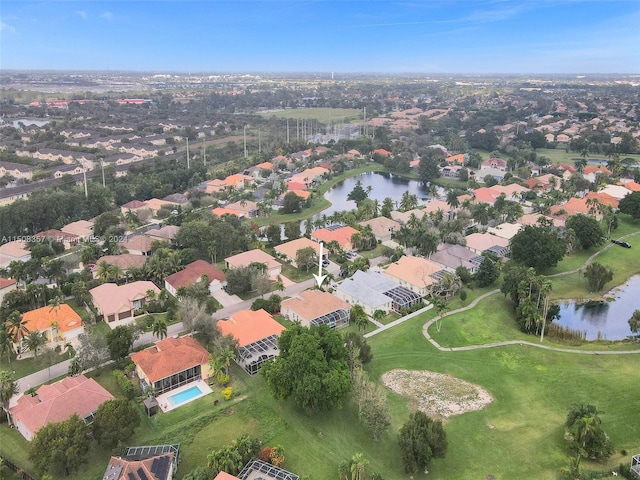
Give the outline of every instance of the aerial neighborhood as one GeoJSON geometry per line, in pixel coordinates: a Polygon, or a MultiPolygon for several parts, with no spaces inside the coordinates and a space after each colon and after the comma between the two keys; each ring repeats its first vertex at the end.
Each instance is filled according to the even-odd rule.
{"type": "Polygon", "coordinates": [[[640,476],[639,350],[640,328],[640,126],[637,78],[500,77],[413,79],[272,77],[255,75],[183,76],[85,74],[87,81],[144,86],[126,91],[64,93],[64,72],[7,75],[0,121],[0,440],[0,460],[31,479],[201,480],[597,478],[561,475],[559,471],[640,476]]]}

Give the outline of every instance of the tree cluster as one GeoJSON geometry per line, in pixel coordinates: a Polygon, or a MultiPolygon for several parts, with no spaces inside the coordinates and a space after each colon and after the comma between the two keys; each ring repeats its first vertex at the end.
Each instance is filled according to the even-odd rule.
{"type": "Polygon", "coordinates": [[[582,403],[573,403],[569,411],[565,423],[565,439],[568,443],[570,450],[578,457],[601,460],[609,457],[613,454],[614,450],[613,446],[609,437],[602,427],[602,422],[600,417],[600,413],[595,405],[582,403]]]}
{"type": "Polygon", "coordinates": [[[423,470],[427,467],[432,458],[444,458],[448,445],[445,431],[440,420],[433,420],[420,410],[410,415],[409,419],[402,427],[399,434],[399,441],[403,464],[406,472],[410,474],[423,470]]]}
{"type": "Polygon", "coordinates": [[[292,397],[299,406],[310,412],[329,410],[339,404],[350,388],[350,378],[348,366],[345,360],[346,352],[341,334],[325,325],[313,325],[309,328],[295,324],[283,332],[278,340],[280,355],[271,361],[263,364],[261,372],[275,398],[283,400],[292,397]]]}
{"type": "Polygon", "coordinates": [[[250,437],[247,433],[237,438],[230,444],[224,446],[218,450],[213,450],[207,457],[208,463],[208,467],[216,473],[223,471],[232,475],[237,475],[248,461],[257,456],[261,448],[261,442],[259,439],[250,437]]]}
{"type": "Polygon", "coordinates": [[[538,225],[526,225],[511,239],[510,246],[512,260],[527,267],[533,267],[538,273],[554,266],[563,258],[566,251],[566,243],[558,231],[548,224],[540,224],[538,225]]]}

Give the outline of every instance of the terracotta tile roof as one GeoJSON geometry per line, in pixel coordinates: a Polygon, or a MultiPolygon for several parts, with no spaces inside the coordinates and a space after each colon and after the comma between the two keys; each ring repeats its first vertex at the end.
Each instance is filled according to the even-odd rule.
{"type": "Polygon", "coordinates": [[[474,233],[466,236],[467,247],[473,250],[482,252],[494,246],[505,247],[509,247],[509,241],[503,238],[487,233],[474,233]]]}
{"type": "Polygon", "coordinates": [[[159,229],[150,230],[145,233],[151,237],[169,240],[173,240],[179,231],[180,227],[172,225],[167,225],[159,229]]]}
{"type": "Polygon", "coordinates": [[[632,191],[640,191],[640,184],[634,181],[631,182],[621,183],[619,185],[623,186],[628,189],[632,191]]]}
{"type": "MultiPolygon", "coordinates": [[[[17,281],[13,279],[9,279],[0,277],[0,290],[17,284],[17,281]]],[[[314,243],[316,242],[311,242],[314,243]]]]}
{"type": "Polygon", "coordinates": [[[289,182],[286,184],[288,190],[297,191],[302,191],[306,190],[307,186],[306,184],[299,182],[289,182]]]}
{"type": "Polygon", "coordinates": [[[207,350],[192,337],[187,336],[178,338],[170,337],[155,343],[155,345],[139,352],[131,353],[131,359],[144,373],[150,382],[154,382],[178,373],[194,366],[206,364],[209,360],[210,356],[207,350]]]}
{"type": "Polygon", "coordinates": [[[224,215],[233,215],[239,217],[244,217],[245,213],[237,210],[228,208],[221,207],[217,207],[213,209],[212,210],[212,214],[218,217],[222,217],[224,215]]]}
{"type": "Polygon", "coordinates": [[[32,310],[24,313],[22,318],[25,323],[25,327],[30,331],[43,331],[51,327],[54,321],[57,325],[58,332],[65,332],[82,327],[82,321],[80,316],[67,304],[62,304],[58,307],[53,307],[47,306],[32,310]]]}
{"type": "Polygon", "coordinates": [[[262,263],[267,265],[267,269],[274,268],[280,266],[280,263],[275,260],[272,256],[259,249],[254,249],[226,258],[225,260],[230,268],[239,268],[248,266],[252,263],[262,263]]]}
{"type": "Polygon", "coordinates": [[[310,197],[311,193],[303,189],[289,189],[289,191],[294,193],[299,197],[304,200],[306,200],[310,197]]]}
{"type": "Polygon", "coordinates": [[[593,173],[602,173],[606,175],[611,175],[611,171],[605,167],[601,166],[597,166],[589,165],[591,166],[586,166],[583,170],[583,175],[585,175],[593,173]]]}
{"type": "Polygon", "coordinates": [[[147,459],[141,460],[129,460],[118,457],[111,457],[109,464],[102,480],[167,480],[171,478],[172,468],[168,468],[163,471],[164,473],[161,477],[156,475],[152,470],[154,462],[165,457],[169,459],[169,464],[172,464],[174,460],[174,455],[172,451],[164,454],[157,455],[147,459]]]}
{"type": "Polygon", "coordinates": [[[144,235],[133,235],[129,240],[124,242],[120,242],[121,246],[128,250],[136,250],[142,252],[146,252],[150,251],[154,239],[148,236],[144,235]]]}
{"type": "Polygon", "coordinates": [[[238,477],[234,476],[223,471],[220,471],[214,478],[214,480],[240,480],[238,477]]]}
{"type": "Polygon", "coordinates": [[[301,237],[301,238],[286,242],[276,246],[274,249],[276,252],[294,260],[294,262],[298,251],[304,248],[312,247],[318,256],[319,254],[320,247],[319,243],[313,241],[305,237],[301,237]]]}
{"type": "Polygon", "coordinates": [[[412,256],[403,256],[396,262],[389,265],[383,272],[387,275],[415,286],[419,288],[424,288],[436,282],[430,275],[443,269],[442,267],[426,259],[412,256]]]}
{"type": "Polygon", "coordinates": [[[283,301],[282,300],[281,309],[284,312],[286,308],[296,313],[299,317],[303,318],[309,322],[324,315],[340,310],[349,310],[350,306],[348,303],[338,298],[330,293],[319,290],[306,290],[293,297],[283,301]]]}
{"type": "Polygon", "coordinates": [[[95,265],[98,266],[103,261],[110,265],[116,265],[125,271],[131,268],[138,268],[142,266],[146,261],[147,257],[143,255],[125,254],[121,254],[119,255],[110,255],[101,257],[97,260],[95,265]]]}
{"type": "Polygon", "coordinates": [[[614,208],[617,208],[619,204],[619,200],[611,195],[603,192],[589,192],[585,197],[585,199],[596,199],[599,203],[610,206],[614,208]]]}
{"type": "Polygon", "coordinates": [[[89,291],[92,297],[93,302],[103,315],[111,315],[127,311],[133,308],[133,301],[139,299],[146,298],[146,294],[147,290],[153,290],[157,295],[161,292],[152,281],[136,281],[119,286],[114,283],[106,283],[94,288],[89,291]]]}
{"type": "Polygon", "coordinates": [[[264,162],[257,165],[256,166],[257,168],[269,170],[273,170],[274,168],[274,167],[273,163],[269,162],[264,162]]]}
{"type": "Polygon", "coordinates": [[[121,206],[121,208],[126,209],[138,209],[147,207],[146,203],[138,200],[133,200],[121,206]]]}
{"type": "Polygon", "coordinates": [[[280,324],[268,313],[265,310],[261,309],[256,311],[246,310],[240,311],[231,316],[227,321],[219,321],[217,324],[223,335],[231,335],[238,340],[240,348],[273,335],[279,335],[285,328],[280,324]]]}
{"type": "Polygon", "coordinates": [[[381,149],[377,149],[372,152],[374,154],[378,154],[386,156],[392,155],[390,154],[392,153],[384,149],[380,148],[381,149]]]}
{"type": "Polygon", "coordinates": [[[370,226],[373,233],[376,237],[384,237],[390,234],[399,230],[401,226],[399,222],[396,221],[383,216],[380,216],[367,221],[360,222],[359,225],[364,226],[370,226]]]}
{"type": "Polygon", "coordinates": [[[341,247],[344,248],[351,245],[351,238],[353,234],[358,232],[355,228],[348,226],[347,226],[333,230],[330,230],[323,228],[313,231],[311,235],[312,239],[317,239],[318,241],[322,241],[326,244],[336,240],[341,247]]]}
{"type": "Polygon", "coordinates": [[[207,275],[209,282],[216,280],[223,282],[225,281],[226,277],[219,269],[203,260],[197,260],[187,265],[183,270],[182,270],[167,277],[165,281],[177,289],[184,286],[188,286],[193,284],[200,280],[203,275],[207,275]]]}
{"type": "Polygon", "coordinates": [[[448,157],[444,160],[448,163],[458,163],[462,165],[464,162],[464,158],[465,158],[464,154],[457,154],[448,157]]]}
{"type": "Polygon", "coordinates": [[[45,231],[41,232],[35,234],[34,237],[38,238],[42,238],[59,242],[68,241],[79,241],[80,237],[77,235],[69,233],[66,233],[60,230],[54,229],[50,229],[45,231]]]}
{"type": "Polygon", "coordinates": [[[36,396],[22,395],[18,400],[18,404],[11,409],[11,413],[15,420],[21,422],[32,434],[47,424],[63,421],[75,414],[84,417],[95,411],[101,404],[115,398],[111,394],[94,380],[86,378],[83,374],[75,377],[67,377],[60,381],[49,385],[43,385],[36,391],[36,396]]]}

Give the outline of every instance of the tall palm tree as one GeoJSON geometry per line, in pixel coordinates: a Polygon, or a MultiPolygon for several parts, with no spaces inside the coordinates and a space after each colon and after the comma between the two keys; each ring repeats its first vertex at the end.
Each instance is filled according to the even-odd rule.
{"type": "Polygon", "coordinates": [[[226,348],[221,351],[219,356],[223,365],[224,365],[224,371],[228,376],[228,370],[232,361],[236,358],[236,353],[230,348],[226,348]]]}
{"type": "Polygon", "coordinates": [[[109,265],[106,261],[102,260],[98,265],[98,270],[97,275],[99,279],[103,281],[108,281],[110,278],[109,265]]]}
{"type": "Polygon", "coordinates": [[[353,305],[350,310],[350,316],[349,321],[357,326],[360,331],[364,332],[368,324],[368,318],[366,313],[361,305],[353,305]]]}
{"type": "Polygon", "coordinates": [[[163,317],[156,317],[152,325],[152,332],[154,336],[161,340],[167,337],[167,327],[168,327],[166,319],[163,317]]]}
{"type": "Polygon", "coordinates": [[[450,208],[454,209],[459,207],[460,203],[458,197],[458,192],[455,190],[448,190],[447,192],[446,201],[450,208]]]}
{"type": "Polygon", "coordinates": [[[28,350],[33,353],[35,358],[38,358],[39,349],[47,343],[47,339],[44,333],[37,330],[34,330],[29,332],[25,339],[25,343],[28,350]]]}
{"type": "Polygon", "coordinates": [[[209,360],[208,364],[211,370],[212,377],[216,377],[219,373],[223,371],[224,367],[224,362],[221,356],[212,353],[209,360]]]}
{"type": "Polygon", "coordinates": [[[9,403],[11,398],[18,393],[18,386],[13,373],[7,370],[0,370],[0,404],[5,412],[10,426],[13,425],[9,410],[9,403]]]}
{"type": "Polygon", "coordinates": [[[352,456],[351,470],[351,474],[352,480],[366,480],[366,472],[365,467],[369,462],[364,457],[363,453],[359,453],[352,456]]]}
{"type": "Polygon", "coordinates": [[[22,339],[29,333],[26,327],[26,321],[23,321],[22,316],[19,311],[15,310],[7,317],[7,331],[12,339],[13,343],[17,345],[17,354],[21,353],[21,347],[22,339]]]}
{"type": "Polygon", "coordinates": [[[12,344],[13,344],[11,335],[9,333],[5,324],[0,324],[0,356],[6,353],[7,355],[7,361],[9,364],[11,360],[12,344]]]}

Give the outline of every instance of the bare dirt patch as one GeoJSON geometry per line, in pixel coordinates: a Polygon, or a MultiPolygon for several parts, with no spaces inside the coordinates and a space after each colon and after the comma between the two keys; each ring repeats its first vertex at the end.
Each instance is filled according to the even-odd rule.
{"type": "Polygon", "coordinates": [[[383,384],[396,393],[406,397],[418,409],[432,416],[447,418],[451,416],[461,414],[469,411],[480,410],[493,401],[492,397],[486,390],[479,386],[449,375],[427,371],[421,371],[397,369],[382,374],[383,384]]]}

